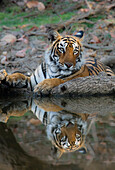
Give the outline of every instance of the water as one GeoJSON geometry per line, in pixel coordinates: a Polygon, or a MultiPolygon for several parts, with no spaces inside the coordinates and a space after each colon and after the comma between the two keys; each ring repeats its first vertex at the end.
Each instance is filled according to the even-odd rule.
{"type": "Polygon", "coordinates": [[[98,97],[80,98],[75,99],[63,98],[41,98],[36,99],[20,97],[12,97],[6,98],[2,97],[0,100],[0,170],[16,170],[43,170],[47,169],[64,170],[68,169],[73,170],[104,170],[108,169],[111,170],[115,169],[115,101],[115,97],[113,96],[98,97]]]}

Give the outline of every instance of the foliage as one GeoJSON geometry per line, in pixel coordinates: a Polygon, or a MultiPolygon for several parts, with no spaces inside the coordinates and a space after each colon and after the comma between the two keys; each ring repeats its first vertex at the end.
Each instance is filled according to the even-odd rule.
{"type": "MultiPolygon", "coordinates": [[[[55,14],[53,14],[51,10],[48,10],[42,13],[38,12],[37,13],[34,17],[29,16],[31,17],[27,18],[29,17],[25,17],[29,15],[30,15],[30,14],[29,10],[28,12],[23,12],[19,13],[18,8],[14,8],[15,7],[11,8],[7,8],[6,12],[1,12],[0,15],[0,27],[4,26],[4,25],[8,27],[17,27],[22,25],[29,24],[29,27],[33,27],[31,26],[35,25],[39,27],[41,25],[52,23],[56,23],[60,22],[60,18],[55,14]]],[[[75,10],[74,12],[67,13],[62,15],[61,16],[62,21],[64,21],[69,19],[75,14],[75,10]]],[[[33,11],[32,9],[31,14],[31,15],[33,14],[34,15],[36,11],[33,11]]]]}

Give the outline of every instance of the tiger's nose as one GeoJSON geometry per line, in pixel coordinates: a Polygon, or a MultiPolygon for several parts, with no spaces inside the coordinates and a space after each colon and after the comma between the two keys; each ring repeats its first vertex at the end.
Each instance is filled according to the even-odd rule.
{"type": "Polygon", "coordinates": [[[69,69],[72,65],[73,67],[73,64],[68,62],[67,62],[65,63],[64,63],[69,69]]]}

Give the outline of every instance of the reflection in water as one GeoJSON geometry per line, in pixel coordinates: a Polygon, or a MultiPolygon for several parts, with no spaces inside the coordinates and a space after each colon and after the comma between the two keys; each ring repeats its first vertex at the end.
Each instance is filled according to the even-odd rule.
{"type": "Polygon", "coordinates": [[[20,146],[17,142],[12,132],[7,126],[7,125],[1,122],[0,125],[0,169],[8,169],[8,167],[15,169],[17,169],[21,167],[24,169],[30,169],[36,166],[36,164],[41,165],[40,169],[42,166],[42,162],[41,162],[34,157],[31,156],[26,153],[20,146]],[[7,166],[3,167],[5,166],[1,166],[5,164],[7,166]]]}
{"type": "MultiPolygon", "coordinates": [[[[88,123],[88,118],[91,117],[89,114],[81,113],[71,113],[57,105],[53,103],[47,98],[43,99],[37,100],[32,100],[28,102],[25,101],[17,102],[16,101],[12,103],[11,102],[7,103],[4,104],[6,105],[1,105],[1,121],[3,122],[7,122],[9,117],[13,115],[14,116],[22,116],[29,108],[33,112],[42,123],[46,126],[46,130],[48,139],[52,142],[52,152],[54,156],[55,157],[60,158],[63,153],[66,152],[72,152],[78,150],[82,153],[85,153],[87,150],[85,146],[85,138],[87,133],[88,123]]],[[[62,105],[64,105],[64,101],[63,99],[62,105]]]]}
{"type": "MultiPolygon", "coordinates": [[[[28,100],[23,98],[19,100],[19,99],[15,98],[15,100],[11,99],[9,100],[5,99],[0,100],[0,121],[5,123],[0,123],[0,138],[0,160],[4,161],[5,160],[14,167],[14,164],[19,165],[23,167],[24,170],[24,166],[29,169],[33,164],[38,168],[37,164],[41,164],[41,169],[45,168],[50,165],[48,165],[34,157],[29,156],[20,146],[16,141],[11,130],[7,128],[6,124],[8,120],[11,116],[22,116],[30,109],[37,117],[46,127],[47,138],[51,141],[52,145],[52,154],[54,158],[60,158],[64,152],[65,153],[72,152],[77,150],[77,153],[83,153],[90,152],[95,158],[95,153],[91,146],[87,142],[87,137],[89,133],[90,129],[92,129],[92,135],[97,144],[98,140],[98,136],[96,134],[95,125],[93,122],[98,119],[99,115],[103,113],[102,118],[108,114],[108,107],[110,112],[115,111],[115,103],[114,98],[106,97],[103,98],[88,98],[76,99],[52,98],[45,98],[36,100],[28,99],[28,100]],[[106,104],[109,103],[109,105],[106,104]]],[[[100,154],[100,149],[95,145],[100,154]]],[[[102,152],[106,152],[101,148],[102,152]]],[[[101,118],[100,121],[101,123],[101,118]]]]}
{"type": "MultiPolygon", "coordinates": [[[[0,122],[0,170],[5,170],[9,169],[18,170],[47,170],[45,169],[51,170],[55,168],[55,170],[65,170],[70,167],[73,169],[74,167],[75,166],[71,164],[67,165],[66,164],[54,166],[54,165],[49,164],[46,162],[42,161],[35,157],[33,157],[27,154],[20,146],[17,142],[12,132],[7,126],[5,123],[0,122]]],[[[79,170],[80,170],[78,165],[77,168],[79,170]]]]}
{"type": "Polygon", "coordinates": [[[50,102],[46,100],[47,101],[40,102],[42,101],[36,101],[32,103],[32,107],[31,109],[33,112],[42,123],[46,126],[46,130],[48,139],[52,142],[53,147],[52,148],[53,155],[59,158],[63,153],[64,152],[72,152],[78,150],[82,153],[85,153],[86,151],[85,143],[85,139],[87,132],[87,123],[89,115],[87,114],[75,113],[71,113],[64,110],[60,107],[56,105],[55,105],[50,102]]]}

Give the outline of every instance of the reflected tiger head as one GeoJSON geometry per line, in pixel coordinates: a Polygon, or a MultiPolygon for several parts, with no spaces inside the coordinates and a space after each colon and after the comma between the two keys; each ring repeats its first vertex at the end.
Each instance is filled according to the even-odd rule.
{"type": "MultiPolygon", "coordinates": [[[[49,140],[51,141],[52,145],[52,153],[54,158],[60,158],[63,153],[72,152],[76,151],[77,150],[82,153],[86,153],[87,150],[85,146],[85,140],[87,133],[88,124],[88,120],[89,114],[85,113],[79,113],[73,112],[71,113],[70,111],[66,110],[68,107],[65,110],[62,108],[53,103],[49,98],[45,98],[43,99],[33,101],[36,103],[35,106],[33,102],[32,110],[36,115],[41,122],[46,126],[46,133],[49,140]],[[38,108],[36,106],[37,104],[38,108]]],[[[63,105],[64,103],[64,98],[63,100],[59,98],[59,100],[63,101],[63,105]]],[[[58,100],[56,97],[56,101],[58,100]]]]}
{"type": "Polygon", "coordinates": [[[48,39],[50,40],[51,44],[51,45],[47,51],[45,56],[46,62],[49,66],[50,67],[52,72],[60,71],[61,69],[61,73],[64,75],[69,75],[75,71],[80,69],[83,64],[84,64],[84,60],[82,56],[82,47],[81,42],[83,35],[83,31],[79,31],[76,35],[72,36],[73,35],[67,35],[63,37],[56,31],[52,30],[51,30],[49,31],[48,32],[48,39]],[[57,68],[54,67],[57,66],[57,68]]]}
{"type": "Polygon", "coordinates": [[[77,150],[82,153],[86,153],[87,150],[85,146],[85,139],[87,127],[87,123],[80,119],[79,117],[78,122],[73,122],[74,119],[70,120],[67,120],[67,119],[59,123],[53,127],[52,128],[51,133],[53,133],[49,135],[50,137],[50,139],[53,145],[52,150],[53,156],[57,158],[60,158],[63,153],[72,152],[76,151],[77,150]]]}
{"type": "Polygon", "coordinates": [[[55,150],[54,154],[57,154],[58,158],[59,157],[65,152],[73,152],[77,150],[81,152],[82,153],[86,153],[86,149],[87,150],[84,143],[85,142],[85,138],[80,131],[77,126],[77,124],[73,125],[70,123],[66,128],[65,124],[59,131],[59,129],[55,129],[55,131],[53,135],[55,136],[53,136],[54,138],[55,144],[53,148],[54,152],[55,150]]]}

